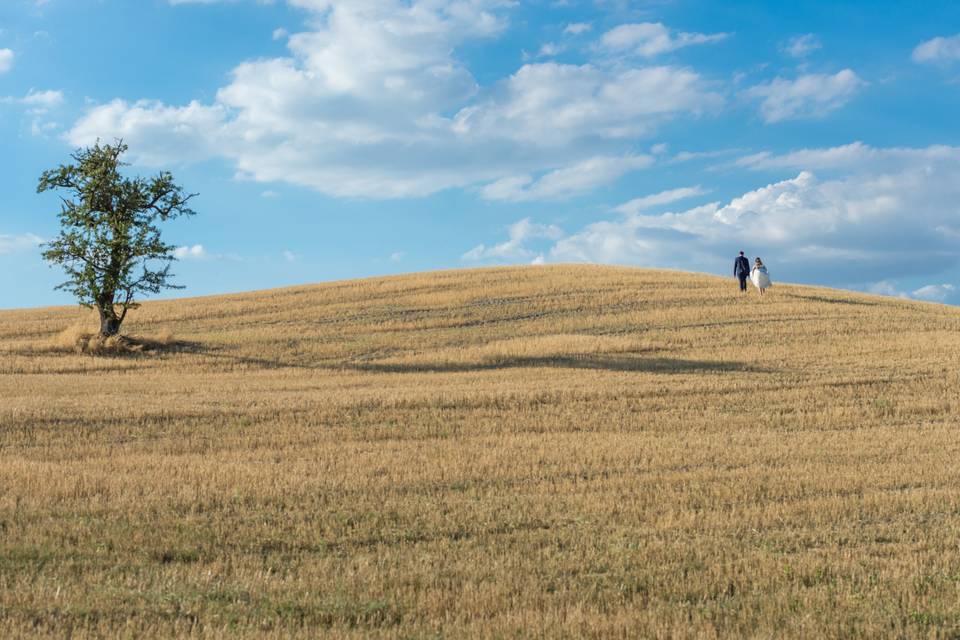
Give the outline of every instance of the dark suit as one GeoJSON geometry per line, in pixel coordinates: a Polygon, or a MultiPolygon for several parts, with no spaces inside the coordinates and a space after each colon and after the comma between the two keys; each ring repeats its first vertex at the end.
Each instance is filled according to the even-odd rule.
{"type": "Polygon", "coordinates": [[[750,264],[748,259],[744,256],[738,256],[735,261],[734,270],[734,275],[738,278],[741,291],[747,291],[747,280],[750,274],[750,264]]]}

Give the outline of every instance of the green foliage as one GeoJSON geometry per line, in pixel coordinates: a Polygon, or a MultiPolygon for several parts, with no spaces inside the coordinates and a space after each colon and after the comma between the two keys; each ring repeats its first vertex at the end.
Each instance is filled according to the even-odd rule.
{"type": "Polygon", "coordinates": [[[53,190],[63,192],[59,217],[61,228],[59,236],[45,246],[44,259],[63,268],[69,278],[56,288],[71,292],[83,306],[96,308],[100,314],[102,335],[116,334],[128,311],[138,306],[136,300],[140,294],[155,294],[164,289],[183,288],[171,283],[170,265],[174,260],[174,246],[163,242],[158,224],[182,216],[196,214],[187,204],[197,194],[185,194],[169,172],[162,172],[150,179],[125,177],[121,172],[121,156],[129,149],[121,140],[112,145],[98,143],[71,155],[74,162],[42,173],[37,193],[53,190]]]}

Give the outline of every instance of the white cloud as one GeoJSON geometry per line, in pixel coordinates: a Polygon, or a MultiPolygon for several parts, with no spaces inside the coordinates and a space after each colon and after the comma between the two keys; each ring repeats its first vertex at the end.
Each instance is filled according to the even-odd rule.
{"type": "Polygon", "coordinates": [[[544,64],[526,65],[506,81],[496,97],[460,111],[454,119],[454,129],[463,136],[499,138],[522,143],[515,151],[521,154],[527,145],[538,145],[556,151],[572,144],[615,139],[630,139],[647,133],[663,120],[684,112],[697,114],[716,109],[724,102],[720,95],[705,90],[699,75],[690,70],[671,67],[628,68],[622,71],[607,71],[591,65],[568,65],[549,62],[544,64]]]}
{"type": "Polygon", "coordinates": [[[60,124],[47,119],[48,114],[62,105],[64,99],[61,91],[48,90],[42,91],[31,89],[24,98],[6,97],[0,96],[0,104],[10,104],[22,106],[30,121],[30,130],[33,135],[43,135],[59,128],[60,124]]]}
{"type": "Polygon", "coordinates": [[[31,134],[35,136],[44,136],[52,133],[60,129],[61,126],[59,122],[52,121],[48,122],[37,120],[33,120],[30,125],[31,134]]]}
{"type": "Polygon", "coordinates": [[[210,256],[206,251],[203,245],[197,244],[190,246],[182,246],[175,249],[173,253],[174,257],[179,260],[201,260],[206,259],[210,256]]]}
{"type": "Polygon", "coordinates": [[[919,63],[947,63],[960,61],[960,34],[947,37],[936,37],[922,43],[915,48],[912,54],[912,61],[919,63]]]}
{"type": "Polygon", "coordinates": [[[647,23],[623,24],[603,34],[600,41],[602,48],[620,53],[628,52],[643,57],[651,57],[692,45],[714,43],[721,41],[727,38],[730,34],[722,33],[713,34],[689,33],[672,33],[670,29],[660,23],[647,23]]]}
{"type": "Polygon", "coordinates": [[[31,89],[25,97],[20,102],[27,107],[31,114],[39,115],[44,114],[51,110],[61,106],[64,100],[63,93],[58,90],[52,90],[38,91],[31,89]]]}
{"type": "Polygon", "coordinates": [[[287,41],[290,56],[245,62],[234,68],[231,82],[220,90],[214,103],[173,106],[155,102],[118,100],[91,108],[71,129],[66,138],[75,146],[120,136],[129,143],[135,160],[145,164],[187,162],[217,156],[233,161],[239,178],[302,185],[333,196],[379,198],[412,197],[555,170],[597,158],[628,155],[637,140],[668,119],[711,112],[723,104],[723,99],[693,70],[665,66],[528,64],[492,86],[482,87],[455,54],[468,41],[494,37],[503,31],[510,2],[503,0],[290,0],[310,12],[309,31],[292,34],[287,41]]]}
{"type": "Polygon", "coordinates": [[[867,285],[866,290],[870,293],[891,297],[895,297],[904,299],[908,299],[909,295],[898,288],[893,282],[887,280],[883,280],[867,285]]]}
{"type": "Polygon", "coordinates": [[[17,235],[10,235],[0,234],[0,255],[35,249],[45,242],[41,237],[31,233],[17,235]]]}
{"type": "Polygon", "coordinates": [[[289,33],[285,28],[276,28],[272,33],[273,40],[282,40],[288,37],[289,33]]]}
{"type": "Polygon", "coordinates": [[[567,25],[564,29],[564,34],[575,35],[579,35],[588,32],[592,29],[592,25],[589,23],[582,22],[580,23],[571,23],[567,25]]]}
{"type": "Polygon", "coordinates": [[[675,165],[684,163],[716,158],[732,155],[741,151],[740,149],[732,148],[726,149],[720,149],[709,151],[698,151],[694,152],[688,151],[682,151],[677,153],[671,158],[664,160],[664,164],[675,165]]]}
{"type": "Polygon", "coordinates": [[[591,191],[596,188],[613,182],[628,172],[649,166],[654,162],[650,156],[605,157],[599,156],[582,161],[571,166],[551,171],[535,181],[530,175],[505,177],[485,186],[481,191],[485,199],[517,202],[539,200],[554,200],[565,199],[591,191]]]}
{"type": "Polygon", "coordinates": [[[406,257],[406,253],[402,251],[395,251],[388,257],[391,262],[397,263],[401,262],[406,257]]]}
{"type": "Polygon", "coordinates": [[[538,57],[550,57],[557,56],[565,50],[565,47],[556,43],[549,42],[542,45],[538,53],[538,57]]]}
{"type": "Polygon", "coordinates": [[[117,99],[105,105],[92,109],[67,132],[67,140],[75,146],[89,146],[99,139],[123,139],[133,148],[138,161],[147,164],[164,164],[168,162],[186,162],[203,160],[214,156],[228,141],[222,140],[225,109],[218,105],[208,107],[194,101],[185,107],[170,107],[154,101],[139,101],[133,104],[117,99]]]}
{"type": "Polygon", "coordinates": [[[944,302],[953,297],[957,290],[956,286],[949,284],[930,284],[915,290],[911,293],[911,297],[922,300],[938,302],[944,302]]]}
{"type": "Polygon", "coordinates": [[[0,74],[9,72],[13,67],[15,56],[14,52],[11,49],[5,48],[0,50],[0,74]]]}
{"type": "Polygon", "coordinates": [[[280,195],[278,192],[271,190],[266,190],[260,193],[262,198],[270,199],[274,199],[280,197],[280,195]]]}
{"type": "Polygon", "coordinates": [[[25,107],[27,112],[32,115],[44,114],[62,105],[64,99],[61,91],[48,90],[38,91],[34,89],[30,89],[26,95],[21,98],[9,96],[4,96],[0,97],[0,104],[10,104],[19,105],[25,107]]]}
{"type": "Polygon", "coordinates": [[[808,33],[803,35],[792,37],[782,46],[782,51],[788,55],[797,58],[803,58],[823,46],[816,35],[812,33],[808,33]]]}
{"type": "Polygon", "coordinates": [[[892,280],[883,280],[869,284],[865,290],[874,294],[905,299],[911,299],[942,303],[950,302],[958,291],[957,286],[950,284],[932,284],[923,286],[912,291],[905,291],[892,280]]]}
{"type": "Polygon", "coordinates": [[[298,258],[296,254],[290,250],[286,250],[281,253],[283,257],[286,262],[291,263],[296,262],[298,258]]]}
{"type": "Polygon", "coordinates": [[[563,230],[553,225],[544,225],[532,222],[530,218],[525,218],[512,225],[508,228],[508,240],[502,243],[488,247],[483,244],[478,245],[463,255],[462,259],[468,261],[525,262],[529,262],[541,256],[527,246],[530,241],[539,239],[556,240],[563,236],[563,230]]]}
{"type": "Polygon", "coordinates": [[[686,199],[707,194],[709,191],[705,190],[699,186],[693,187],[686,187],[663,191],[658,193],[636,198],[616,207],[613,211],[629,215],[635,215],[654,207],[669,204],[686,199]]]}
{"type": "Polygon", "coordinates": [[[768,152],[763,152],[738,159],[732,165],[757,170],[807,169],[812,170],[842,170],[848,172],[863,172],[898,171],[905,167],[925,167],[935,165],[951,165],[960,155],[960,147],[936,145],[920,148],[901,147],[876,148],[859,141],[835,147],[803,149],[779,155],[768,152]]]}
{"type": "MultiPolygon", "coordinates": [[[[557,241],[549,254],[555,260],[617,262],[651,266],[666,266],[725,273],[732,252],[741,248],[762,256],[776,276],[789,280],[828,283],[849,286],[899,278],[934,276],[960,265],[960,148],[933,147],[926,149],[874,149],[861,145],[851,148],[808,150],[780,157],[767,156],[764,160],[766,167],[787,167],[807,157],[837,175],[823,180],[803,169],[792,178],[771,183],[725,202],[656,215],[628,212],[621,219],[597,222],[557,241]]],[[[932,295],[933,290],[920,290],[914,295],[932,295]]]]}
{"type": "Polygon", "coordinates": [[[771,123],[792,119],[814,117],[820,117],[847,104],[866,84],[851,69],[845,69],[835,74],[809,74],[800,76],[794,80],[787,80],[779,77],[768,83],[755,86],[745,92],[746,97],[760,100],[760,112],[766,122],[771,123]]]}

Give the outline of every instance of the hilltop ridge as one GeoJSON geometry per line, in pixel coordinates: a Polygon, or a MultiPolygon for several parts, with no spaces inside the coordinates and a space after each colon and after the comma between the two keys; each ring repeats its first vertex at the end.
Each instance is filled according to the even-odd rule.
{"type": "MultiPolygon", "coordinates": [[[[654,336],[658,332],[715,328],[720,339],[734,327],[773,322],[772,328],[794,320],[798,331],[829,318],[838,322],[837,331],[844,331],[843,323],[881,315],[896,322],[910,317],[949,320],[960,311],[934,305],[824,288],[777,284],[769,300],[759,300],[754,291],[741,297],[727,279],[696,273],[587,265],[563,265],[442,271],[351,280],[249,292],[148,302],[132,314],[124,331],[135,335],[167,330],[184,339],[226,351],[251,347],[290,351],[285,347],[298,344],[297,357],[305,362],[377,358],[376,350],[352,350],[347,345],[358,336],[398,355],[412,334],[419,335],[415,345],[420,356],[431,351],[482,345],[502,337],[545,336],[554,334],[654,336]],[[333,334],[341,336],[340,350],[321,350],[316,343],[327,342],[333,334]],[[390,327],[392,335],[405,337],[398,345],[376,338],[390,327]],[[508,327],[519,329],[519,334],[498,335],[508,327]],[[353,335],[337,333],[347,326],[353,335]]],[[[0,339],[11,353],[35,348],[43,352],[43,341],[72,326],[87,326],[87,313],[77,307],[50,307],[41,309],[0,311],[0,339]]]]}

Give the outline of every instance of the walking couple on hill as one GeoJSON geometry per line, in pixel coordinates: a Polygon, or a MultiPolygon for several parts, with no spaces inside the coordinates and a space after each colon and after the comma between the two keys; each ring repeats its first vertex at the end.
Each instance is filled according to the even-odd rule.
{"type": "Polygon", "coordinates": [[[762,296],[767,288],[772,284],[766,267],[762,262],[761,258],[757,257],[751,270],[749,261],[745,256],[743,251],[740,251],[739,256],[735,259],[734,270],[734,275],[739,281],[741,292],[747,292],[747,279],[749,278],[762,296]]]}

